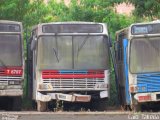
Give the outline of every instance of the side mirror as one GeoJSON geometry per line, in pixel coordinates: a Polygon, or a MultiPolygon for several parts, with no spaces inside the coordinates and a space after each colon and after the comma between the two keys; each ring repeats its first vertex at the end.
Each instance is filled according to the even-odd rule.
{"type": "Polygon", "coordinates": [[[32,40],[31,45],[31,49],[32,51],[35,50],[36,46],[36,41],[37,43],[36,38],[32,40]]]}

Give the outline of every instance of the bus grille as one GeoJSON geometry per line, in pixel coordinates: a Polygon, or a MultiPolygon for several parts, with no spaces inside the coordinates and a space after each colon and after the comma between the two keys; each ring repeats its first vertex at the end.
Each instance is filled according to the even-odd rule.
{"type": "Polygon", "coordinates": [[[87,79],[43,79],[43,83],[51,83],[54,89],[59,89],[64,88],[68,89],[66,88],[70,89],[68,88],[75,89],[91,89],[95,88],[95,85],[98,84],[104,83],[104,79],[98,79],[100,78],[96,79],[91,79],[85,78],[87,79]]]}
{"type": "Polygon", "coordinates": [[[42,75],[43,83],[51,83],[53,87],[53,89],[70,89],[74,90],[78,89],[83,90],[89,89],[91,90],[95,89],[95,85],[104,83],[104,70],[91,70],[87,71],[83,70],[84,71],[72,70],[64,70],[60,71],[50,70],[44,70],[43,72],[42,70],[42,75]]]}
{"type": "Polygon", "coordinates": [[[155,92],[160,91],[160,73],[151,73],[147,74],[141,74],[137,75],[137,85],[139,86],[147,88],[144,90],[145,89],[142,90],[140,89],[137,91],[142,92],[155,92]]]}
{"type": "Polygon", "coordinates": [[[16,81],[17,79],[18,81],[22,79],[22,77],[18,77],[6,76],[0,76],[0,85],[8,85],[8,81],[12,80],[16,81]]]}

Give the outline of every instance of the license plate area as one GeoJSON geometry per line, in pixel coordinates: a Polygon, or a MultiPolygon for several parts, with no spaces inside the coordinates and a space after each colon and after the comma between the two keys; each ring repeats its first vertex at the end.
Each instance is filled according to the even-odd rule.
{"type": "Polygon", "coordinates": [[[66,101],[72,101],[73,97],[72,99],[72,95],[67,94],[57,93],[56,95],[56,99],[66,101]]]}
{"type": "Polygon", "coordinates": [[[57,93],[56,95],[56,99],[59,100],[67,101],[72,102],[89,102],[91,100],[91,96],[90,95],[86,95],[74,94],[69,94],[57,93]]]}
{"type": "Polygon", "coordinates": [[[62,99],[66,100],[67,98],[67,96],[65,95],[60,94],[58,97],[60,98],[58,99],[62,99]]]}
{"type": "Polygon", "coordinates": [[[76,96],[75,99],[75,101],[80,102],[90,102],[91,98],[91,96],[76,96]]]}

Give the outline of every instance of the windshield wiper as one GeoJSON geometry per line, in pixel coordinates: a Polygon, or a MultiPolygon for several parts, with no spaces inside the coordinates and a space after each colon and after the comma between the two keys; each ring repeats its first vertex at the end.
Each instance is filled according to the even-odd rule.
{"type": "Polygon", "coordinates": [[[89,35],[85,38],[87,39],[84,39],[82,43],[82,44],[78,47],[77,58],[81,49],[82,49],[89,37],[89,35]]]}
{"type": "Polygon", "coordinates": [[[58,62],[59,62],[58,54],[56,50],[55,49],[54,47],[53,49],[54,53],[58,62]]]}
{"type": "Polygon", "coordinates": [[[55,55],[58,62],[59,63],[58,50],[58,49],[57,36],[55,36],[56,48],[57,49],[53,48],[53,50],[55,55]]]}

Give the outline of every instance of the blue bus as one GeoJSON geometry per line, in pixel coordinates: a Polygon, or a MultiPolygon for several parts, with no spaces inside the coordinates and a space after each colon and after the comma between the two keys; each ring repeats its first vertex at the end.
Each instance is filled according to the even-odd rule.
{"type": "Polygon", "coordinates": [[[117,83],[120,101],[122,108],[126,109],[128,108],[132,110],[138,111],[142,110],[142,106],[146,106],[153,103],[160,101],[160,21],[152,21],[154,22],[141,23],[137,23],[133,24],[128,27],[117,32],[116,33],[116,41],[114,45],[116,69],[116,73],[118,78],[118,83],[117,83]]]}

